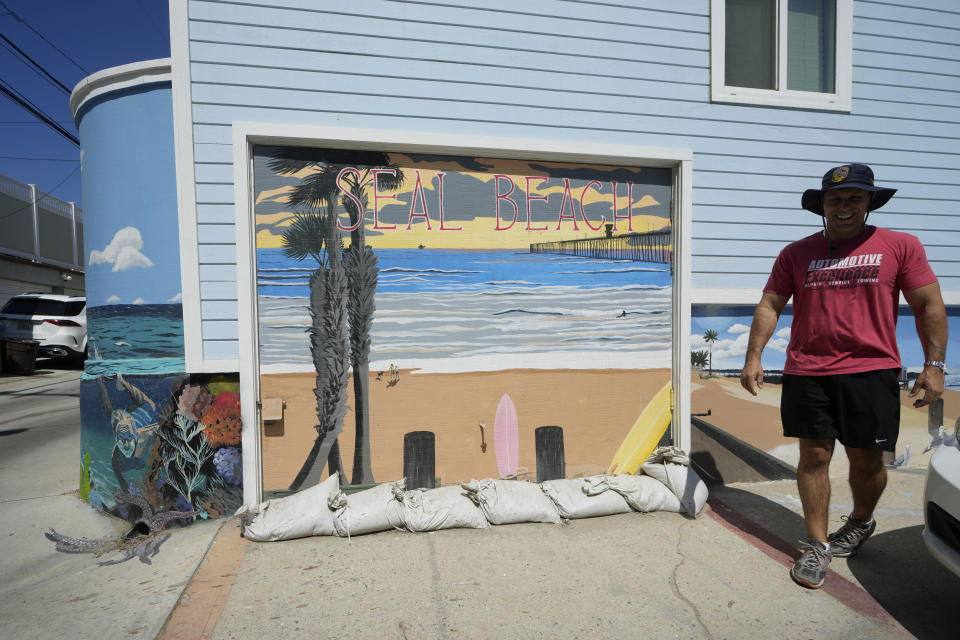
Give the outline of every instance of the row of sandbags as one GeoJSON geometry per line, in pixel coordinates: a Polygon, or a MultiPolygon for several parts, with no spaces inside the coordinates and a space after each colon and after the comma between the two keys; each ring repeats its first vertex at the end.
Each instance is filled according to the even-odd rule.
{"type": "Polygon", "coordinates": [[[600,475],[583,478],[553,480],[537,483],[516,480],[486,479],[432,489],[405,490],[405,480],[388,483],[348,495],[340,490],[337,474],[313,487],[282,498],[272,499],[251,508],[244,505],[236,514],[242,517],[244,537],[256,541],[275,541],[318,535],[334,535],[345,537],[393,529],[420,532],[454,528],[486,528],[491,524],[498,525],[525,522],[559,523],[564,519],[575,519],[631,512],[667,511],[697,516],[704,505],[708,492],[704,483],[689,466],[689,460],[683,452],[671,447],[664,447],[654,452],[642,467],[643,475],[600,475]]]}

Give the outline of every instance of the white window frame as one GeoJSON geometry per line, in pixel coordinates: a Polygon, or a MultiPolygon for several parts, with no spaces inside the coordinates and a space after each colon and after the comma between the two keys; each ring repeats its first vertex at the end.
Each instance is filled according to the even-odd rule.
{"type": "Polygon", "coordinates": [[[692,150],[597,143],[586,141],[567,141],[442,134],[409,130],[376,130],[275,123],[234,122],[232,126],[238,281],[240,398],[242,421],[243,499],[246,505],[258,504],[263,498],[259,388],[258,335],[255,260],[255,229],[253,207],[253,145],[323,146],[425,153],[440,155],[472,155],[481,157],[537,159],[548,161],[668,168],[673,169],[674,271],[672,298],[672,380],[674,399],[672,433],[675,445],[688,453],[691,449],[690,406],[690,264],[692,229],[692,150]]]}
{"type": "MultiPolygon", "coordinates": [[[[727,86],[725,80],[725,0],[711,0],[711,98],[713,102],[796,108],[816,109],[847,112],[851,111],[853,0],[836,0],[836,12],[835,93],[824,93],[778,89],[762,89],[727,86]]],[[[787,23],[780,16],[786,15],[787,0],[778,0],[777,69],[778,84],[785,84],[787,75],[787,23]]]]}

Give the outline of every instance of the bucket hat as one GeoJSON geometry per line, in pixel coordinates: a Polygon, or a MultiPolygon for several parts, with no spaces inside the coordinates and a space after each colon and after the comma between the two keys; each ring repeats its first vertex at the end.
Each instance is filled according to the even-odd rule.
{"type": "Polygon", "coordinates": [[[868,211],[876,210],[888,202],[897,190],[890,188],[879,187],[874,185],[874,173],[868,165],[853,163],[832,168],[823,176],[821,189],[808,189],[803,193],[801,203],[803,208],[819,215],[824,216],[823,201],[823,193],[829,190],[841,188],[857,188],[873,193],[868,207],[868,211]]]}

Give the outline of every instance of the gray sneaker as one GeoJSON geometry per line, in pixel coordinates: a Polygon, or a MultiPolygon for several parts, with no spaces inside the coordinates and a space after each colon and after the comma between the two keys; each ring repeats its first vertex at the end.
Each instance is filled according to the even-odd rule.
{"type": "Polygon", "coordinates": [[[797,584],[813,589],[821,588],[832,558],[831,552],[820,540],[810,539],[801,542],[801,547],[804,551],[791,570],[790,575],[797,584]]]}
{"type": "Polygon", "coordinates": [[[842,516],[841,519],[845,521],[841,528],[827,537],[831,547],[832,555],[836,557],[851,557],[855,555],[863,544],[875,532],[876,524],[875,520],[868,524],[849,516],[842,516]]]}

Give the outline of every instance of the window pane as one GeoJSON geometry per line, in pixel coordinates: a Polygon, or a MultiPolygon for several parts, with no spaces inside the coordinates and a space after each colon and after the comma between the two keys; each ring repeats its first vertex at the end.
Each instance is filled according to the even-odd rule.
{"type": "Polygon", "coordinates": [[[74,316],[80,314],[84,310],[85,306],[85,301],[71,301],[66,303],[66,309],[64,315],[70,316],[74,316]]]}
{"type": "Polygon", "coordinates": [[[770,89],[776,89],[775,70],[776,0],[726,0],[725,25],[725,85],[730,86],[770,89]]]}
{"type": "Polygon", "coordinates": [[[836,12],[835,0],[789,0],[788,11],[788,70],[787,87],[791,90],[835,93],[836,12]]]}
{"type": "Polygon", "coordinates": [[[20,315],[60,316],[65,315],[65,303],[60,301],[32,298],[13,298],[2,308],[2,313],[20,315]]]}

